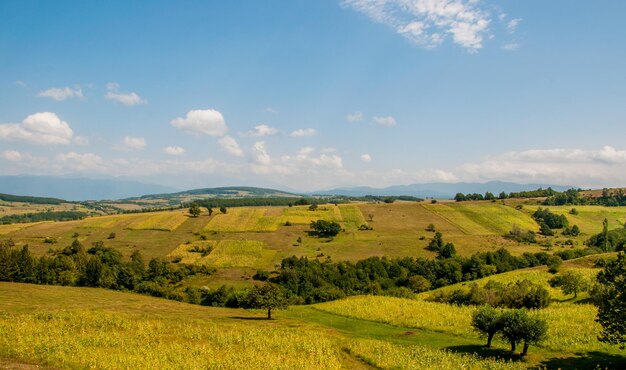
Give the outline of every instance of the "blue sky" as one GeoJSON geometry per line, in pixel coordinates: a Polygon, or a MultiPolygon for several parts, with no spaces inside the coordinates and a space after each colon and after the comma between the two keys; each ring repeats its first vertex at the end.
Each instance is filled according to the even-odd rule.
{"type": "Polygon", "coordinates": [[[380,186],[436,181],[470,181],[507,180],[525,183],[536,182],[595,187],[624,185],[626,181],[626,15],[626,1],[610,1],[362,0],[340,1],[15,1],[0,1],[0,174],[24,174],[128,177],[182,188],[225,185],[253,185],[308,190],[350,185],[380,186]]]}

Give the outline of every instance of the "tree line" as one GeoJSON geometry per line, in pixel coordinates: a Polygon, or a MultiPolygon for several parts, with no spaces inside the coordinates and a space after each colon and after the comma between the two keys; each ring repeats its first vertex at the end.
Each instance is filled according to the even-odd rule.
{"type": "Polygon", "coordinates": [[[469,193],[465,194],[460,192],[455,195],[454,199],[458,202],[466,201],[485,200],[492,200],[499,199],[501,200],[509,198],[525,198],[548,197],[553,196],[560,193],[549,187],[547,189],[539,188],[535,190],[515,192],[508,193],[503,191],[499,193],[497,197],[491,192],[486,192],[484,195],[479,193],[469,193]]]}
{"type": "Polygon", "coordinates": [[[88,213],[79,211],[46,211],[43,212],[7,215],[0,218],[0,224],[25,223],[48,221],[63,221],[80,220],[90,215],[88,213]]]}

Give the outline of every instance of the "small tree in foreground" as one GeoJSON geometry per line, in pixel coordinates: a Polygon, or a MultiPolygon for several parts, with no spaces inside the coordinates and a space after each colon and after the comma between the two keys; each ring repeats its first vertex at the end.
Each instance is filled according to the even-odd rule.
{"type": "Polygon", "coordinates": [[[598,285],[594,288],[593,301],[598,307],[598,313],[596,321],[600,323],[603,329],[601,334],[598,339],[602,342],[613,344],[617,344],[623,349],[626,345],[626,257],[623,253],[619,253],[617,259],[608,263],[604,269],[597,276],[598,285]]]}
{"type": "Polygon", "coordinates": [[[189,208],[189,214],[193,217],[197,217],[200,215],[201,211],[200,207],[195,203],[193,203],[189,208]]]}
{"type": "Polygon", "coordinates": [[[254,286],[249,293],[247,301],[249,306],[252,308],[263,309],[267,310],[267,319],[270,321],[272,310],[277,309],[283,309],[289,305],[282,288],[276,285],[270,284],[260,286],[254,286]]]}
{"type": "Polygon", "coordinates": [[[484,305],[475,311],[472,316],[472,326],[473,328],[487,337],[487,341],[486,346],[487,348],[491,347],[492,340],[496,333],[497,333],[502,329],[502,324],[500,314],[496,309],[488,305],[484,305]]]}
{"type": "Polygon", "coordinates": [[[523,341],[524,345],[521,355],[525,356],[528,351],[529,345],[538,343],[545,339],[547,331],[547,323],[542,319],[533,315],[529,315],[527,310],[523,309],[515,309],[517,310],[506,311],[501,315],[502,336],[510,343],[512,352],[514,352],[518,343],[523,341]]]}

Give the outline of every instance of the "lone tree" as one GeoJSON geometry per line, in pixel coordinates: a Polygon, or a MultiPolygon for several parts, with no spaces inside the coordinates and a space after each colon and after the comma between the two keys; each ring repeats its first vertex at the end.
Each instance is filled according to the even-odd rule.
{"type": "Polygon", "coordinates": [[[598,339],[602,342],[619,345],[623,349],[626,345],[626,257],[623,253],[619,253],[616,260],[609,262],[604,269],[597,275],[598,286],[594,290],[594,302],[598,307],[598,313],[596,321],[602,325],[603,330],[598,339]]]}
{"type": "Polygon", "coordinates": [[[473,328],[487,337],[487,342],[485,346],[487,348],[491,347],[492,340],[496,333],[498,333],[502,328],[501,314],[494,308],[488,305],[484,305],[475,311],[472,316],[472,326],[473,328]]]}
{"type": "Polygon", "coordinates": [[[514,309],[516,310],[506,311],[501,315],[502,335],[511,345],[511,351],[514,352],[517,344],[522,341],[524,342],[523,350],[521,354],[523,357],[527,354],[529,345],[541,342],[545,338],[547,331],[547,323],[542,319],[538,317],[529,315],[527,310],[523,309],[514,309]]]}
{"type": "Polygon", "coordinates": [[[320,220],[312,221],[310,225],[311,229],[320,237],[333,237],[337,235],[341,230],[341,226],[336,222],[332,221],[320,220]]]}
{"type": "Polygon", "coordinates": [[[206,207],[208,212],[209,216],[211,216],[213,212],[213,208],[211,207],[206,207]]]}
{"type": "Polygon", "coordinates": [[[549,282],[552,287],[560,287],[564,294],[574,294],[574,298],[577,298],[577,293],[580,292],[587,291],[589,287],[589,284],[584,275],[578,271],[568,270],[557,276],[549,280],[549,282]]]}
{"type": "Polygon", "coordinates": [[[267,319],[271,321],[271,314],[273,309],[283,309],[289,305],[282,288],[276,285],[270,284],[259,286],[254,286],[250,292],[247,299],[249,307],[267,310],[267,319]]]}
{"type": "Polygon", "coordinates": [[[227,208],[223,206],[220,207],[220,211],[222,214],[226,214],[227,212],[227,208]]]}
{"type": "Polygon", "coordinates": [[[193,203],[189,208],[189,214],[193,217],[197,217],[201,214],[201,210],[199,206],[195,203],[193,203]]]}

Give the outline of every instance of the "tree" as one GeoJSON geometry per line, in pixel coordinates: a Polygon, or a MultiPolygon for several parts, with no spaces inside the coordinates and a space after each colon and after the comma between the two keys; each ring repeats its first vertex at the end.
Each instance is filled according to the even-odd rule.
{"type": "Polygon", "coordinates": [[[486,346],[487,348],[491,347],[492,340],[495,334],[502,329],[502,322],[500,313],[494,308],[488,305],[484,305],[477,309],[472,315],[472,327],[479,332],[487,337],[487,341],[486,346]]]}
{"type": "Polygon", "coordinates": [[[310,225],[311,229],[320,237],[333,237],[337,235],[341,230],[341,226],[336,222],[332,221],[320,220],[312,221],[310,225]]]}
{"type": "Polygon", "coordinates": [[[603,251],[607,252],[609,251],[608,224],[608,220],[606,217],[603,222],[603,229],[602,234],[603,242],[602,247],[603,251]]]}
{"type": "Polygon", "coordinates": [[[554,233],[550,227],[546,223],[542,222],[540,225],[540,233],[545,236],[553,236],[554,234],[554,233]]]}
{"type": "Polygon", "coordinates": [[[603,329],[601,334],[598,339],[602,342],[619,345],[623,349],[626,345],[626,257],[623,253],[619,253],[616,260],[610,261],[605,267],[597,276],[598,285],[594,290],[593,298],[595,303],[598,307],[598,313],[596,321],[600,323],[603,329]]]}
{"type": "Polygon", "coordinates": [[[465,201],[466,199],[465,195],[462,193],[457,193],[454,198],[454,200],[458,202],[465,201]]]}
{"type": "Polygon", "coordinates": [[[507,196],[506,192],[502,191],[499,195],[498,198],[502,200],[507,198],[507,196]]]}
{"type": "Polygon", "coordinates": [[[412,289],[415,293],[418,293],[426,291],[431,288],[431,282],[427,279],[424,277],[420,275],[414,275],[409,278],[407,284],[408,282],[408,288],[412,289]]]}
{"type": "Polygon", "coordinates": [[[445,259],[454,257],[456,255],[456,251],[453,243],[447,243],[439,250],[438,254],[438,258],[441,259],[445,259]]]}
{"type": "Polygon", "coordinates": [[[567,270],[560,275],[550,279],[549,283],[553,287],[560,287],[564,294],[574,294],[574,298],[577,298],[577,293],[580,292],[587,291],[589,287],[588,281],[586,280],[584,275],[581,272],[572,270],[567,270]]]}
{"type": "Polygon", "coordinates": [[[189,214],[193,217],[198,217],[201,213],[200,207],[195,203],[192,203],[190,207],[189,208],[189,214]]]}
{"type": "Polygon", "coordinates": [[[211,216],[213,212],[213,208],[211,207],[206,207],[208,212],[209,216],[211,216]]]}
{"type": "Polygon", "coordinates": [[[267,310],[267,319],[271,321],[271,312],[275,309],[283,309],[289,305],[282,288],[276,285],[270,284],[266,284],[261,286],[254,286],[249,293],[247,300],[249,307],[267,310]]]}
{"type": "Polygon", "coordinates": [[[220,211],[222,214],[226,214],[227,212],[227,208],[223,206],[220,207],[220,211]]]}
{"type": "Polygon", "coordinates": [[[436,232],[433,238],[429,243],[426,248],[428,250],[433,251],[437,251],[437,252],[441,251],[444,245],[441,232],[436,232]]]}
{"type": "Polygon", "coordinates": [[[529,345],[541,342],[545,338],[547,331],[547,323],[539,317],[529,315],[527,310],[523,309],[515,309],[517,310],[506,311],[501,315],[502,335],[511,345],[511,351],[514,352],[516,348],[516,344],[523,341],[524,345],[521,355],[526,356],[529,345]]]}

